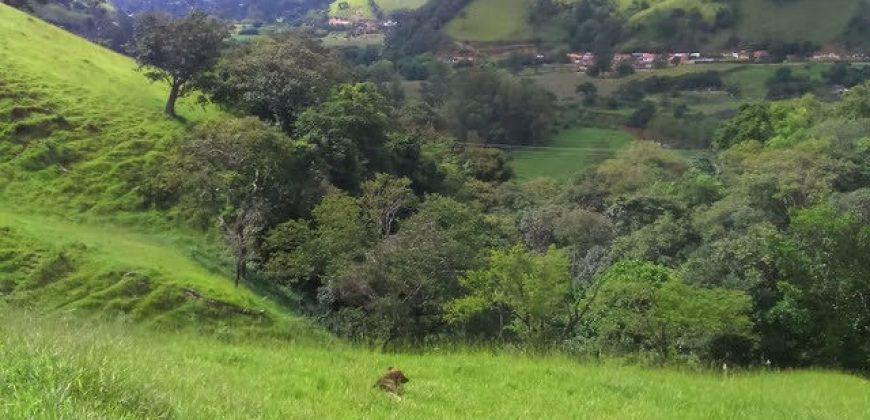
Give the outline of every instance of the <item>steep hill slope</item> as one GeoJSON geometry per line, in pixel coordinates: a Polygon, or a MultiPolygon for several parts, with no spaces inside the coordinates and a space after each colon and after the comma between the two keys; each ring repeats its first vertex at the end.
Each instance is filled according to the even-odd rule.
{"type": "MultiPolygon", "coordinates": [[[[0,299],[46,310],[84,309],[126,315],[146,321],[190,324],[191,319],[264,324],[286,321],[282,309],[245,288],[235,289],[224,271],[222,253],[201,235],[172,228],[170,233],[153,233],[173,226],[160,214],[146,210],[142,190],[149,162],[162,160],[168,143],[186,129],[185,123],[169,119],[160,113],[166,89],[145,79],[133,61],[6,6],[0,4],[0,299]],[[119,227],[106,227],[113,220],[119,227]]],[[[192,122],[220,115],[216,110],[186,102],[182,103],[180,114],[192,122]]]]}

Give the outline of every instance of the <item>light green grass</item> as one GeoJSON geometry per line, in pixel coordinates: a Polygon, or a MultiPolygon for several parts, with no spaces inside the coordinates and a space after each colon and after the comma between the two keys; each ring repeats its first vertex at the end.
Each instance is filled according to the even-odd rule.
{"type": "Polygon", "coordinates": [[[158,235],[106,224],[94,225],[41,216],[13,214],[0,209],[0,294],[20,305],[38,307],[45,311],[85,310],[108,316],[126,316],[143,321],[161,323],[185,324],[195,319],[231,322],[235,319],[251,325],[269,326],[289,319],[283,310],[273,303],[244,287],[235,288],[222,263],[226,257],[210,247],[204,238],[179,233],[158,235]],[[208,302],[195,295],[205,296],[208,302]]]}
{"type": "Polygon", "coordinates": [[[459,13],[445,28],[447,34],[454,39],[462,41],[489,42],[497,42],[524,41],[533,38],[533,31],[528,21],[531,4],[531,0],[474,0],[459,13]]]}
{"type": "Polygon", "coordinates": [[[335,0],[330,6],[329,13],[330,17],[352,20],[370,20],[375,18],[374,14],[367,0],[335,0]],[[343,9],[339,6],[343,3],[347,3],[348,7],[343,9]]]}
{"type": "Polygon", "coordinates": [[[347,37],[344,33],[334,32],[321,39],[323,45],[330,48],[337,47],[355,47],[378,46],[383,46],[385,38],[383,34],[365,34],[357,36],[347,37]]]}
{"type": "Polygon", "coordinates": [[[428,0],[376,0],[376,2],[381,9],[386,13],[390,13],[399,10],[403,9],[414,10],[420,7],[425,4],[428,0]]]}
{"type": "MultiPolygon", "coordinates": [[[[27,203],[44,211],[108,213],[135,210],[141,207],[141,174],[148,162],[158,159],[168,142],[184,130],[185,125],[161,114],[168,89],[162,84],[148,82],[132,60],[91,43],[4,5],[0,5],[0,139],[0,198],[10,202],[27,203]]],[[[179,115],[192,122],[218,113],[212,108],[205,109],[188,100],[179,104],[179,115]]]]}
{"type": "MultiPolygon", "coordinates": [[[[283,310],[243,287],[235,290],[225,268],[226,257],[207,235],[179,230],[161,213],[144,209],[141,191],[146,180],[149,163],[163,161],[168,144],[184,133],[188,125],[162,115],[167,87],[147,81],[133,61],[10,8],[0,4],[0,230],[0,299],[49,312],[79,310],[111,316],[121,315],[156,324],[211,324],[223,322],[273,326],[285,322],[283,310]],[[245,309],[264,313],[240,314],[245,309]],[[112,227],[111,222],[134,227],[112,227]]],[[[220,115],[216,109],[198,107],[189,100],[179,105],[179,113],[191,122],[220,115]]]]}
{"type": "Polygon", "coordinates": [[[0,317],[0,418],[122,418],[159,417],[185,419],[239,419],[262,418],[301,419],[391,418],[592,419],[866,419],[870,411],[870,384],[866,380],[832,372],[806,371],[736,374],[726,377],[721,374],[621,366],[616,363],[581,363],[562,356],[529,356],[472,351],[432,351],[418,354],[389,354],[341,344],[311,341],[223,340],[186,335],[146,332],[124,325],[80,324],[76,322],[31,320],[17,312],[0,317]],[[400,402],[371,387],[375,380],[389,366],[401,367],[410,378],[400,402]]]}
{"type": "Polygon", "coordinates": [[[615,130],[592,128],[575,128],[563,131],[553,139],[551,144],[543,148],[517,149],[513,154],[512,166],[519,179],[530,179],[538,177],[549,177],[563,181],[570,180],[580,171],[613,156],[616,151],[632,142],[632,136],[625,132],[615,130]]]}

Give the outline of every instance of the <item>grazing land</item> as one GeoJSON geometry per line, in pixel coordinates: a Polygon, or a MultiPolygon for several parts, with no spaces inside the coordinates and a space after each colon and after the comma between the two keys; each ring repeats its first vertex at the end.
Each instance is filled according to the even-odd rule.
{"type": "Polygon", "coordinates": [[[616,151],[632,142],[632,136],[625,132],[616,130],[593,128],[575,128],[562,131],[557,135],[549,146],[538,148],[532,147],[515,149],[512,154],[513,158],[512,165],[519,179],[529,179],[539,177],[549,177],[562,181],[569,181],[580,171],[613,156],[616,151]]]}
{"type": "Polygon", "coordinates": [[[528,22],[528,15],[531,4],[531,0],[475,0],[459,13],[459,15],[446,26],[446,33],[454,39],[462,41],[490,42],[503,41],[520,41],[529,39],[533,37],[532,29],[528,22]]]}
{"type": "Polygon", "coordinates": [[[5,361],[0,367],[5,386],[0,386],[0,415],[4,418],[162,417],[175,418],[445,418],[662,419],[685,418],[726,419],[865,419],[870,409],[870,383],[860,378],[824,371],[803,371],[741,374],[699,373],[677,370],[628,367],[615,363],[582,363],[559,355],[531,356],[468,350],[439,351],[435,349],[423,354],[390,354],[341,344],[330,339],[301,336],[292,341],[233,336],[229,329],[223,339],[176,333],[156,333],[121,324],[106,325],[66,321],[32,319],[16,312],[0,317],[0,356],[5,361]],[[399,366],[412,380],[406,385],[400,402],[371,387],[388,366],[399,366]]]}
{"type": "Polygon", "coordinates": [[[413,10],[418,8],[425,4],[427,0],[376,0],[376,2],[381,9],[386,13],[390,13],[395,11],[404,9],[413,10]]]}

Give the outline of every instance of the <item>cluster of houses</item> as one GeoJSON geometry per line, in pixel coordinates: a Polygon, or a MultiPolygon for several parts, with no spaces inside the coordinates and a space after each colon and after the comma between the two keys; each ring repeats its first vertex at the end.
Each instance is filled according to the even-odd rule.
{"type": "MultiPolygon", "coordinates": [[[[676,66],[687,64],[722,62],[770,63],[772,56],[768,50],[740,50],[742,51],[726,52],[719,55],[705,55],[699,52],[689,53],[685,52],[663,53],[642,52],[628,53],[618,53],[613,56],[613,66],[628,62],[637,70],[648,70],[669,65],[676,66]]],[[[805,58],[794,56],[788,57],[789,61],[802,61],[807,60],[819,62],[858,61],[866,60],[867,56],[860,54],[841,54],[836,52],[824,51],[805,58]]],[[[596,57],[594,53],[588,52],[573,52],[567,54],[568,61],[578,66],[578,71],[585,71],[596,63],[596,57]]]]}
{"type": "Polygon", "coordinates": [[[395,27],[399,24],[396,20],[389,19],[382,21],[378,21],[367,19],[357,19],[353,20],[334,17],[330,17],[327,23],[331,29],[347,31],[348,36],[356,36],[380,33],[395,27]]]}
{"type": "MultiPolygon", "coordinates": [[[[673,53],[661,54],[649,52],[636,52],[634,53],[618,53],[613,56],[613,64],[618,65],[624,63],[629,63],[637,70],[649,70],[666,65],[672,65],[691,64],[709,59],[700,53],[673,53]]],[[[567,54],[567,57],[570,62],[578,66],[578,71],[584,71],[591,67],[595,64],[597,59],[596,55],[590,52],[576,52],[567,54]]]]}

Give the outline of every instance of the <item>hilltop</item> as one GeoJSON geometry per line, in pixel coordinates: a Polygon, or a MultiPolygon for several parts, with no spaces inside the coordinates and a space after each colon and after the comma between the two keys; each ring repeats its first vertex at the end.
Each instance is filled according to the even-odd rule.
{"type": "Polygon", "coordinates": [[[161,161],[169,144],[193,122],[220,115],[214,108],[197,105],[193,99],[180,104],[180,113],[188,122],[169,119],[160,112],[166,93],[163,86],[147,82],[132,60],[1,4],[0,7],[0,210],[0,297],[24,306],[51,311],[84,310],[109,316],[123,315],[145,322],[190,325],[191,319],[231,322],[238,320],[264,325],[285,324],[290,318],[277,305],[244,288],[235,289],[225,275],[224,258],[214,239],[176,227],[165,215],[148,210],[141,194],[150,164],[161,161]]]}

